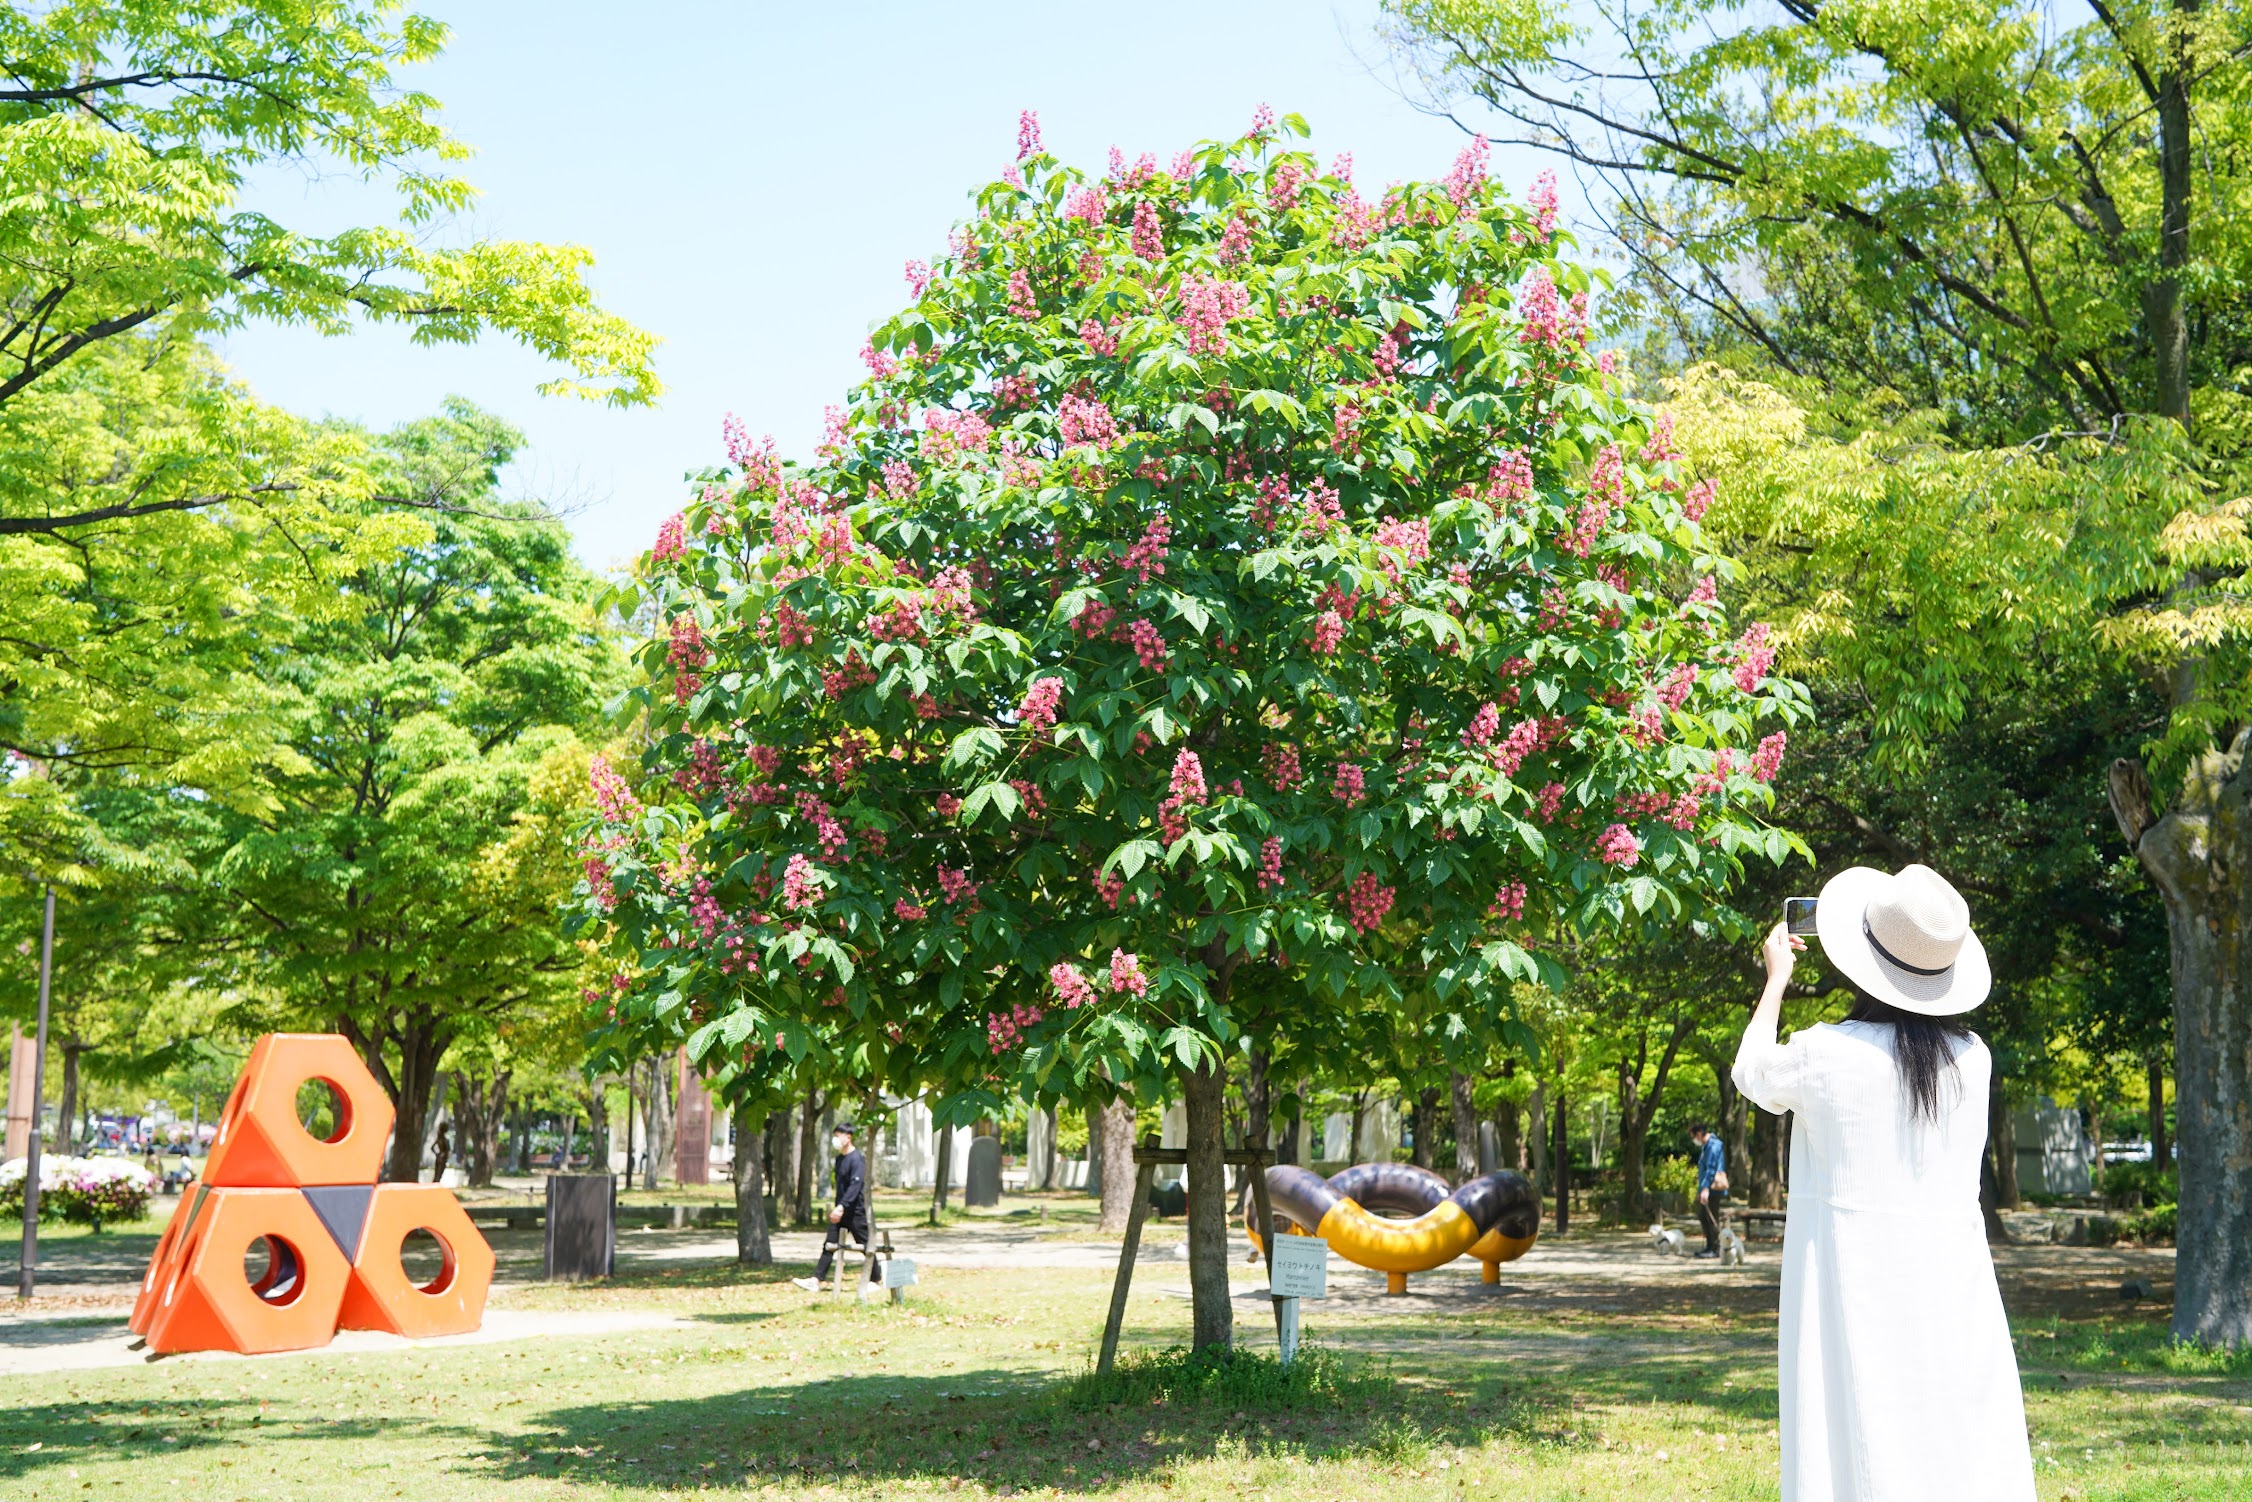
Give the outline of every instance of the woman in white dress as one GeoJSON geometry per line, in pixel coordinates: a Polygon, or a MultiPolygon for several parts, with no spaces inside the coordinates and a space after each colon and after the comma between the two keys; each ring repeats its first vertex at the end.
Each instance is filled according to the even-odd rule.
{"type": "Polygon", "coordinates": [[[1780,1407],[1783,1502],[2033,1502],[2035,1491],[2020,1383],[1978,1202],[1992,1056],[1959,1016],[1986,998],[1991,974],[1960,894],[1939,874],[1915,864],[1894,875],[1856,867],[1829,881],[1816,903],[1816,931],[1827,959],[1857,993],[1847,1021],[1798,1030],[1786,1044],[1776,1042],[1780,1000],[1802,943],[1779,924],[1765,942],[1768,983],[1743,1038],[1732,1076],[1743,1094],[1770,1112],[1795,1112],[1779,1316],[1780,1407]]]}

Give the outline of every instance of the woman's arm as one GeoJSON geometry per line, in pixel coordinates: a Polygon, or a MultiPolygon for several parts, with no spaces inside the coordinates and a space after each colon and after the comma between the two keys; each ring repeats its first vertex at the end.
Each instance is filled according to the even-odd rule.
{"type": "Polygon", "coordinates": [[[1776,1042],[1782,997],[1795,967],[1796,953],[1804,948],[1803,940],[1790,934],[1780,922],[1768,935],[1762,948],[1768,973],[1766,984],[1743,1034],[1732,1075],[1739,1090],[1766,1109],[1776,1113],[1797,1108],[1795,1072],[1780,1068],[1784,1051],[1776,1042]]]}

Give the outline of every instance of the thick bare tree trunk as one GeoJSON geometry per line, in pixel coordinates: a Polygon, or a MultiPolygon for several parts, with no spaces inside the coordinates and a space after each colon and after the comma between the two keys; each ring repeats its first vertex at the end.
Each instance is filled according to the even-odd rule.
{"type": "Polygon", "coordinates": [[[1100,1207],[1098,1229],[1104,1233],[1123,1234],[1130,1216],[1137,1172],[1133,1159],[1134,1108],[1130,1101],[1116,1100],[1095,1110],[1094,1126],[1100,1138],[1100,1207]]]}
{"type": "Polygon", "coordinates": [[[2246,765],[2252,731],[2246,731],[2226,751],[2210,750],[2187,771],[2177,805],[2162,818],[2154,817],[2149,782],[2140,764],[2121,760],[2111,767],[2108,793],[2120,827],[2165,901],[2168,911],[2175,1020],[2175,1073],[2179,1198],[2173,1332],[2178,1338],[2234,1346],[2252,1342],[2252,955],[2247,952],[2252,921],[2252,778],[2246,765]]]}
{"type": "Polygon", "coordinates": [[[2155,1051],[2147,1061],[2147,1085],[2149,1097],[2148,1118],[2154,1171],[2163,1172],[2170,1163],[2172,1147],[2167,1130],[2165,1093],[2168,1076],[2164,1057],[2155,1051]]]}
{"type": "MultiPolygon", "coordinates": [[[[607,1105],[607,1076],[593,1082],[586,1095],[590,1137],[590,1172],[609,1173],[609,1160],[613,1145],[607,1105]]],[[[567,1171],[568,1163],[566,1158],[559,1166],[559,1171],[567,1171]]]]}
{"type": "Polygon", "coordinates": [[[1570,1166],[1568,1156],[1568,1094],[1560,1083],[1555,1093],[1553,1131],[1553,1164],[1556,1232],[1560,1235],[1569,1231],[1571,1205],[1570,1166]]]}
{"type": "Polygon", "coordinates": [[[1437,1086],[1421,1088],[1415,1099],[1413,1111],[1411,1162],[1424,1169],[1435,1169],[1434,1139],[1437,1133],[1438,1103],[1441,1092],[1437,1086]]]}
{"type": "Polygon", "coordinates": [[[818,1152],[817,1134],[820,1115],[824,1107],[824,1091],[813,1089],[802,1107],[798,1126],[795,1169],[794,1213],[796,1222],[802,1225],[812,1220],[816,1180],[815,1168],[818,1152]]]}
{"type": "Polygon", "coordinates": [[[2021,1207],[2021,1198],[2014,1133],[2014,1116],[1999,1074],[1991,1077],[1989,1103],[1989,1145],[1995,1166],[1997,1200],[1999,1208],[2015,1210],[2021,1207]]]}
{"type": "Polygon", "coordinates": [[[511,1070],[502,1069],[486,1080],[475,1080],[459,1070],[454,1073],[455,1115],[457,1126],[457,1149],[464,1161],[467,1184],[471,1187],[490,1187],[498,1161],[500,1129],[506,1115],[511,1070]]]}
{"type": "Polygon", "coordinates": [[[1545,1086],[1536,1082],[1528,1101],[1525,1153],[1527,1171],[1538,1194],[1545,1196],[1549,1181],[1549,1155],[1547,1151],[1546,1102],[1545,1086]]]}
{"type": "Polygon", "coordinates": [[[1783,1135],[1781,1118],[1755,1106],[1751,1110],[1748,1191],[1750,1205],[1754,1208],[1771,1209],[1782,1208],[1781,1144],[1783,1135]]]}
{"type": "Polygon", "coordinates": [[[79,1058],[87,1045],[74,1034],[62,1042],[63,1071],[62,1092],[59,1108],[59,1141],[57,1145],[60,1156],[70,1156],[76,1143],[80,1117],[79,1058]]]}
{"type": "Polygon", "coordinates": [[[765,1208],[761,1138],[762,1114],[747,1106],[738,1106],[733,1114],[734,1144],[732,1167],[736,1202],[738,1263],[747,1266],[770,1264],[773,1260],[765,1208]]]}
{"type": "Polygon", "coordinates": [[[1478,1124],[1474,1101],[1474,1083],[1469,1075],[1461,1071],[1451,1071],[1450,1076],[1450,1091],[1455,1139],[1455,1176],[1458,1184],[1476,1177],[1478,1169],[1478,1124]]]}
{"type": "Polygon", "coordinates": [[[767,1128],[769,1135],[769,1164],[778,1224],[785,1226],[795,1224],[798,1216],[794,1201],[797,1181],[797,1156],[796,1107],[789,1107],[769,1115],[767,1128]]]}
{"type": "Polygon", "coordinates": [[[1232,1314],[1228,1278],[1228,1223],[1224,1147],[1225,1073],[1216,1060],[1182,1076],[1186,1114],[1187,1233],[1192,1304],[1192,1348],[1227,1347],[1232,1343],[1232,1314]]]}
{"type": "Polygon", "coordinates": [[[673,1104],[677,1089],[673,1054],[657,1054],[648,1061],[646,1136],[647,1154],[643,1188],[654,1191],[659,1185],[660,1176],[670,1172],[673,1158],[675,1114],[673,1104]]]}
{"type": "Polygon", "coordinates": [[[552,1172],[568,1173],[575,1142],[577,1122],[577,1112],[567,1109],[562,1115],[557,1153],[552,1172]]]}

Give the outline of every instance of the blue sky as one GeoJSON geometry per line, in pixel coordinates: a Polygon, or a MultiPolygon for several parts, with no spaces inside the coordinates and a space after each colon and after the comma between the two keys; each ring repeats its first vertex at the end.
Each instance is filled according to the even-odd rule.
{"type": "MultiPolygon", "coordinates": [[[[464,171],[484,197],[457,232],[582,244],[597,258],[592,279],[606,305],[658,335],[666,396],[658,409],[624,412],[533,391],[550,369],[502,339],[465,349],[422,350],[390,330],[328,340],[298,329],[250,328],[224,341],[226,359],[262,396],[297,410],[384,426],[430,412],[446,394],[464,395],[524,428],[531,443],[509,486],[566,508],[586,562],[604,570],[647,546],[659,521],[681,504],[683,472],[719,460],[719,421],[730,411],[801,456],[818,436],[822,410],[861,375],[857,354],[867,329],[904,303],[903,262],[939,251],[975,187],[1012,160],[1019,109],[1039,110],[1049,150],[1094,169],[1112,146],[1166,156],[1195,139],[1238,134],[1261,102],[1306,116],[1323,157],[1350,149],[1363,183],[1442,175],[1465,141],[1456,125],[1415,111],[1389,86],[1373,0],[1138,0],[1132,7],[1033,3],[790,5],[487,0],[477,5],[424,2],[454,29],[447,54],[403,80],[443,100],[448,128],[477,151],[464,171]]],[[[261,183],[255,203],[285,222],[320,229],[389,213],[358,185],[293,177],[261,183]]],[[[1519,190],[1543,164],[1531,153],[1496,152],[1495,175],[1519,190]]]]}

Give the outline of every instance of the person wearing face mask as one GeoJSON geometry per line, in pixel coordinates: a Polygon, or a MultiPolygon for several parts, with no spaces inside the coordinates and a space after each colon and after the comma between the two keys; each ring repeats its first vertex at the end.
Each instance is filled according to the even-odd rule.
{"type": "MultiPolygon", "coordinates": [[[[872,1222],[868,1197],[865,1157],[855,1144],[855,1127],[848,1123],[838,1123],[832,1133],[832,1148],[836,1155],[832,1176],[834,1202],[829,1213],[829,1226],[814,1276],[792,1280],[795,1285],[810,1292],[817,1292],[830,1276],[840,1247],[848,1234],[863,1248],[871,1246],[872,1222]]],[[[874,1282],[880,1274],[873,1257],[867,1260],[867,1279],[874,1282]]]]}

